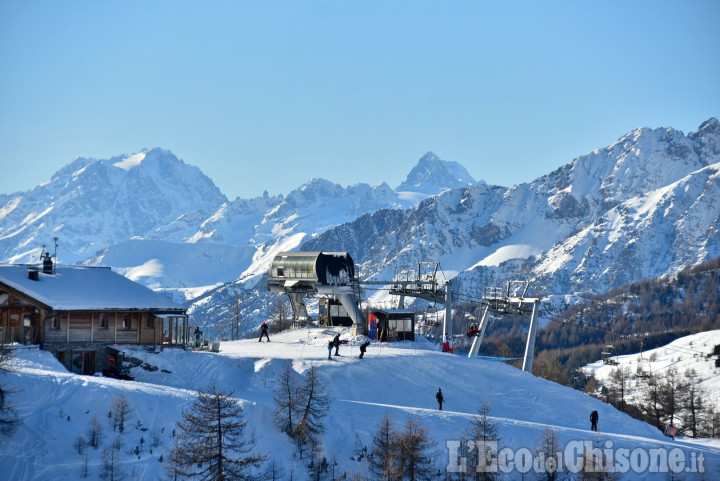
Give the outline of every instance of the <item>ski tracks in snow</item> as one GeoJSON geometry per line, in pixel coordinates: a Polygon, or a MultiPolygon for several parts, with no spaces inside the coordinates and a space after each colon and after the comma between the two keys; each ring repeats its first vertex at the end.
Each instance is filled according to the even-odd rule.
{"type": "MultiPolygon", "coordinates": [[[[559,433],[565,434],[567,438],[577,437],[591,440],[595,438],[602,439],[622,440],[625,444],[629,443],[644,447],[665,447],[669,448],[678,447],[699,450],[716,455],[720,455],[720,449],[702,444],[695,444],[688,440],[678,440],[672,441],[668,437],[667,441],[632,435],[608,432],[600,432],[556,425],[494,416],[487,416],[493,421],[502,426],[522,427],[541,432],[548,427],[559,433]]],[[[343,402],[377,407],[401,411],[420,417],[430,416],[451,419],[464,418],[469,420],[478,414],[461,412],[413,407],[344,399],[337,400],[343,402]]]]}

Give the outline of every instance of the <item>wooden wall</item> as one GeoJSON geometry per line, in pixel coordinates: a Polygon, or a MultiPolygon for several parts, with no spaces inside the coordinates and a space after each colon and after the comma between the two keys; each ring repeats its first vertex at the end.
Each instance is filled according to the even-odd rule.
{"type": "Polygon", "coordinates": [[[45,319],[45,343],[76,343],[80,342],[91,343],[160,345],[162,340],[162,320],[154,318],[151,313],[143,312],[68,311],[58,314],[57,328],[53,328],[52,319],[45,319]],[[125,318],[130,324],[124,323],[125,318]],[[102,321],[104,315],[104,328],[102,321]]]}

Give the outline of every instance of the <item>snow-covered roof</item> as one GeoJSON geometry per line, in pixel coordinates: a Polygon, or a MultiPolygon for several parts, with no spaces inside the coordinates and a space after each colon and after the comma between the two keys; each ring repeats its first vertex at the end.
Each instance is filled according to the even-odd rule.
{"type": "Polygon", "coordinates": [[[37,280],[29,279],[28,272],[30,265],[0,264],[0,282],[49,307],[53,310],[150,310],[159,312],[166,311],[184,313],[185,309],[170,299],[105,267],[96,267],[61,265],[55,265],[55,275],[46,274],[39,270],[37,280]]]}
{"type": "Polygon", "coordinates": [[[414,311],[406,309],[396,309],[390,308],[392,309],[379,309],[372,311],[375,312],[380,312],[390,314],[406,314],[408,315],[413,314],[414,316],[415,312],[414,311]]]}

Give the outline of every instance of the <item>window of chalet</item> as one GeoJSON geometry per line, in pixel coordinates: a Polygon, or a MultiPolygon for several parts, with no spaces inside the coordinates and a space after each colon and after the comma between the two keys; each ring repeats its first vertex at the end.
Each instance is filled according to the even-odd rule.
{"type": "Polygon", "coordinates": [[[14,300],[13,305],[18,306],[31,306],[31,304],[27,301],[17,296],[15,296],[14,300]]]}
{"type": "Polygon", "coordinates": [[[145,328],[147,329],[151,329],[152,327],[152,316],[148,315],[150,314],[145,314],[145,328]]]}
{"type": "Polygon", "coordinates": [[[106,314],[104,313],[100,313],[99,316],[98,327],[101,329],[106,329],[107,327],[107,321],[106,314]]]}
{"type": "Polygon", "coordinates": [[[52,317],[51,316],[50,328],[53,329],[60,329],[59,317],[56,315],[52,317]]]}
{"type": "Polygon", "coordinates": [[[123,314],[122,327],[122,329],[131,329],[131,318],[129,314],[123,314]]]}

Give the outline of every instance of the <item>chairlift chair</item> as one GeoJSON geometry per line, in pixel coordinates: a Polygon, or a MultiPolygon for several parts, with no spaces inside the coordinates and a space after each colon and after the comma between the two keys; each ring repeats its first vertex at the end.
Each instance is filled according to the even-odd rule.
{"type": "Polygon", "coordinates": [[[425,325],[430,326],[435,326],[438,324],[437,317],[437,309],[435,305],[432,305],[427,308],[425,313],[423,317],[425,325]]]}
{"type": "Polygon", "coordinates": [[[466,335],[469,338],[479,335],[479,331],[478,326],[475,322],[472,322],[468,327],[468,331],[466,335]]]}
{"type": "Polygon", "coordinates": [[[636,375],[641,378],[648,378],[650,375],[650,370],[649,361],[646,359],[642,358],[638,360],[638,365],[636,371],[636,375]]]}
{"type": "Polygon", "coordinates": [[[619,364],[617,360],[613,359],[616,355],[615,345],[606,345],[601,353],[603,364],[612,365],[617,365],[619,364]]]}

